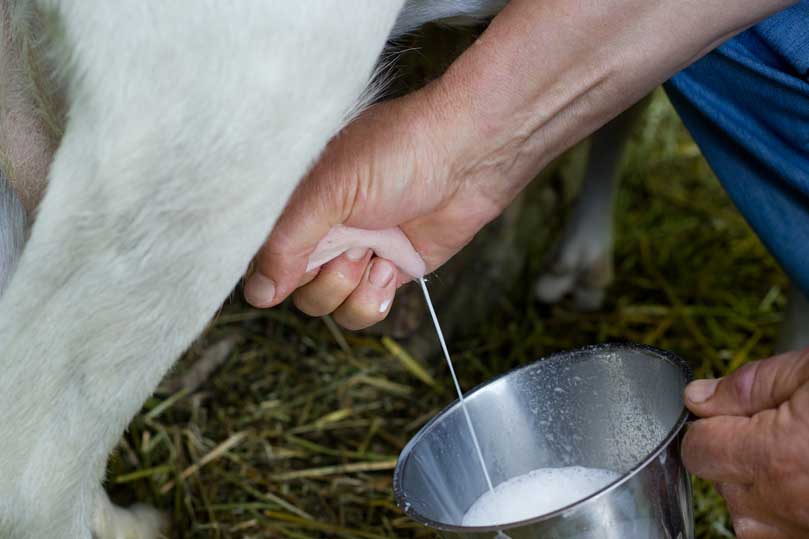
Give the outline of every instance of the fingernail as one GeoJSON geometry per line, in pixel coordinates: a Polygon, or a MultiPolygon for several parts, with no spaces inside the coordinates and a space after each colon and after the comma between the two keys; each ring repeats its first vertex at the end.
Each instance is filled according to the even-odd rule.
{"type": "Polygon", "coordinates": [[[368,250],[366,248],[357,247],[349,249],[345,253],[346,257],[351,261],[358,261],[364,258],[368,250]]]}
{"type": "Polygon", "coordinates": [[[387,310],[391,303],[391,300],[384,300],[380,305],[379,309],[379,313],[383,313],[387,310]]]}
{"type": "Polygon", "coordinates": [[[372,285],[379,288],[385,288],[390,283],[394,276],[394,269],[390,263],[377,259],[372,262],[372,266],[369,275],[369,280],[372,285]]]}
{"type": "Polygon", "coordinates": [[[715,392],[719,382],[719,379],[708,379],[704,380],[696,380],[688,385],[685,392],[687,399],[691,402],[698,404],[705,402],[712,397],[715,392]]]}
{"type": "Polygon", "coordinates": [[[276,287],[274,281],[259,272],[255,272],[247,281],[244,288],[244,295],[248,302],[255,306],[266,306],[272,303],[275,295],[276,287]]]}

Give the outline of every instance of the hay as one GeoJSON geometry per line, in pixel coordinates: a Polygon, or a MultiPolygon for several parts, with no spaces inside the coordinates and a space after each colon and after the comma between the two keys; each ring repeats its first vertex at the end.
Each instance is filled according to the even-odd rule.
{"type": "MultiPolygon", "coordinates": [[[[416,357],[395,340],[341,331],[330,319],[307,319],[288,306],[268,311],[250,310],[235,295],[204,337],[187,354],[174,374],[175,380],[211,348],[230,342],[228,360],[205,382],[174,386],[175,391],[150,399],[125,436],[109,467],[108,486],[119,502],[146,501],[169,512],[174,525],[173,538],[326,538],[366,539],[431,537],[431,533],[403,517],[393,504],[390,472],[399,451],[416,430],[451,399],[447,369],[440,358],[416,357]]],[[[565,303],[550,308],[531,302],[531,284],[540,267],[545,245],[538,245],[530,230],[519,231],[530,262],[507,296],[487,314],[488,322],[466,339],[451,343],[463,387],[469,388],[501,372],[557,350],[603,341],[636,341],[670,349],[689,359],[700,376],[720,375],[750,359],[769,356],[784,304],[784,277],[729,202],[663,98],[658,96],[630,150],[617,212],[616,281],[601,312],[578,314],[565,303]]],[[[731,537],[722,502],[706,484],[695,482],[698,538],[731,537]]]]}

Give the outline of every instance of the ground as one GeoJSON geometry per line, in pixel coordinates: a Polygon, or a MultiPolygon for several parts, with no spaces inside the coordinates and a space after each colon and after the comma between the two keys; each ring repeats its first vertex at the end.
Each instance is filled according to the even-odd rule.
{"type": "MultiPolygon", "coordinates": [[[[136,417],[109,466],[108,485],[115,498],[124,503],[137,500],[151,503],[171,514],[174,538],[431,538],[431,533],[403,517],[392,501],[391,476],[397,453],[421,425],[453,399],[447,370],[441,358],[414,357],[389,337],[363,336],[340,330],[330,319],[308,319],[289,306],[263,311],[248,308],[236,293],[172,375],[171,380],[136,417]],[[227,361],[195,387],[177,390],[177,382],[200,357],[226,352],[227,361]]],[[[538,245],[530,227],[523,227],[520,240],[529,254],[527,266],[500,302],[492,306],[486,324],[471,331],[471,336],[451,343],[463,387],[470,388],[502,372],[561,349],[608,341],[635,341],[669,349],[687,358],[699,376],[722,375],[748,360],[770,356],[784,304],[787,280],[733,207],[662,95],[658,95],[629,151],[617,213],[616,280],[601,311],[585,314],[575,313],[567,302],[551,308],[532,301],[531,288],[547,245],[538,245]]],[[[733,537],[722,502],[708,485],[695,481],[698,538],[733,537]]],[[[533,225],[558,229],[562,215],[533,225]]],[[[442,287],[440,271],[430,286],[442,287]]]]}

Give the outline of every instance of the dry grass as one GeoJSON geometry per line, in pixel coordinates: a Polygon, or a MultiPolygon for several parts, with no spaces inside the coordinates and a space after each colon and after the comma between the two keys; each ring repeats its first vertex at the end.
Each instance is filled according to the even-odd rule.
{"type": "MultiPolygon", "coordinates": [[[[393,340],[346,333],[328,319],[308,319],[288,307],[265,311],[252,310],[235,297],[179,366],[174,377],[215,346],[228,361],[194,389],[170,391],[150,399],[129,430],[111,463],[107,481],[115,497],[122,502],[147,501],[171,513],[176,538],[405,538],[432,536],[402,516],[392,502],[391,473],[399,450],[427,419],[452,399],[446,368],[437,358],[413,357],[393,340]]],[[[630,340],[670,349],[689,359],[699,375],[717,375],[770,353],[784,301],[785,279],[729,202],[665,102],[658,97],[630,151],[617,215],[616,280],[602,311],[583,315],[565,305],[542,307],[531,300],[530,288],[545,249],[526,228],[522,242],[530,254],[528,265],[507,296],[490,310],[488,323],[472,332],[472,337],[451,343],[463,385],[469,388],[501,372],[557,350],[596,342],[630,340]]],[[[731,537],[721,501],[708,487],[698,481],[696,505],[700,538],[731,537]]],[[[559,226],[558,218],[536,226],[559,226]]]]}

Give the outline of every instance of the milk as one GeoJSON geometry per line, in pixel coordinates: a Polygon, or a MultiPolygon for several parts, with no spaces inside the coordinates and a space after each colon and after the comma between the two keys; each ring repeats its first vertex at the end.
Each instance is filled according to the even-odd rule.
{"type": "Polygon", "coordinates": [[[513,478],[484,493],[469,509],[463,517],[462,526],[496,526],[536,517],[562,508],[580,500],[594,493],[620,477],[617,473],[607,470],[575,466],[555,468],[541,468],[513,478]]]}
{"type": "Polygon", "coordinates": [[[422,276],[419,280],[425,299],[430,314],[454,384],[459,400],[476,452],[481,468],[490,492],[494,492],[494,489],[480,446],[476,432],[466,405],[463,393],[457,378],[444,336],[437,318],[425,280],[422,276]]]}

